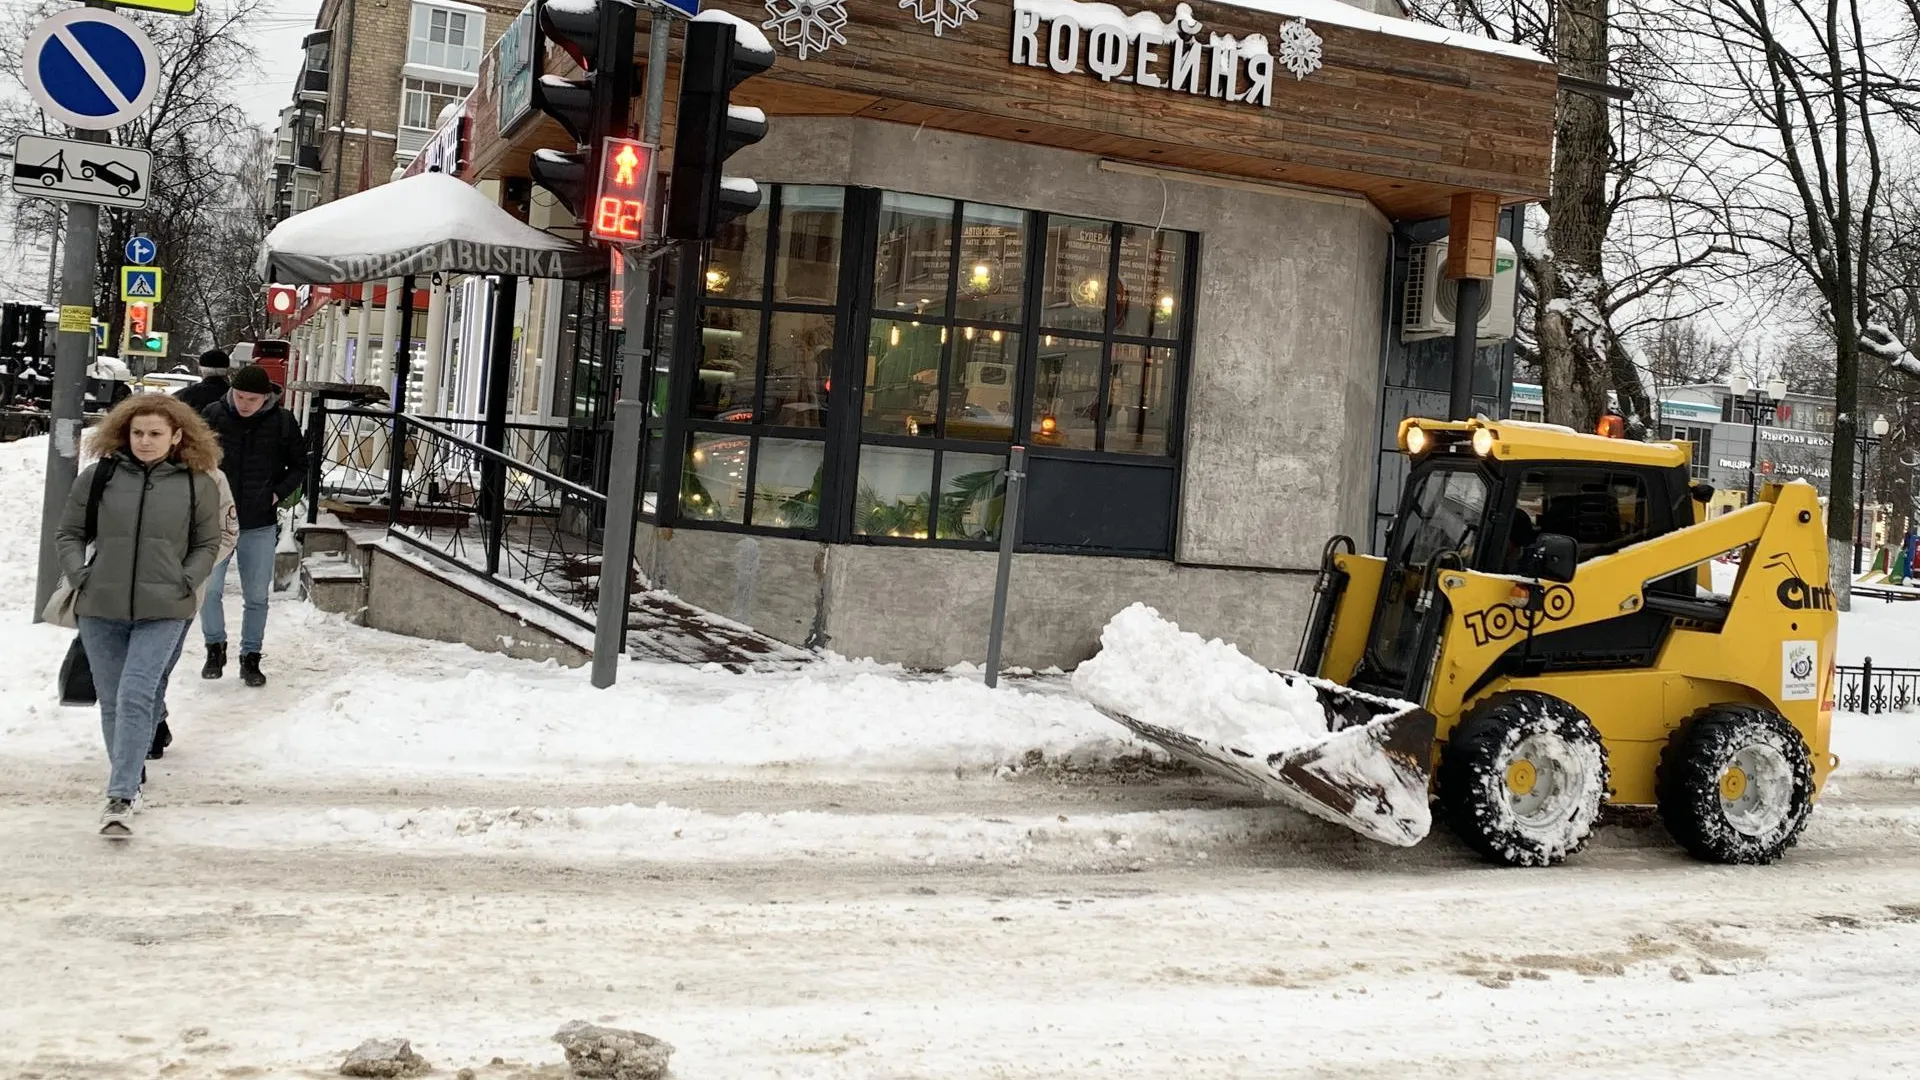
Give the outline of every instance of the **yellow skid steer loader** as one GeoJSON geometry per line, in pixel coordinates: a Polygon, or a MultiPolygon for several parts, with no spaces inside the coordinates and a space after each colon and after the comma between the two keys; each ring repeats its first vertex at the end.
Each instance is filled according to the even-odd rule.
{"type": "Polygon", "coordinates": [[[1178,757],[1381,841],[1410,846],[1426,835],[1432,806],[1463,841],[1490,860],[1511,865],[1555,864],[1582,847],[1603,804],[1655,805],[1672,837],[1697,858],[1724,863],[1770,863],[1794,843],[1835,760],[1828,752],[1837,618],[1828,582],[1828,547],[1817,492],[1806,484],[1767,485],[1754,504],[1708,519],[1709,489],[1690,482],[1686,444],[1633,442],[1518,421],[1409,419],[1397,433],[1410,470],[1382,557],[1359,555],[1346,536],[1329,541],[1293,680],[1309,680],[1327,713],[1329,738],[1280,753],[1218,745],[1111,712],[1115,719],[1178,757]],[[1711,593],[1710,560],[1743,552],[1731,596],[1711,593]]]}

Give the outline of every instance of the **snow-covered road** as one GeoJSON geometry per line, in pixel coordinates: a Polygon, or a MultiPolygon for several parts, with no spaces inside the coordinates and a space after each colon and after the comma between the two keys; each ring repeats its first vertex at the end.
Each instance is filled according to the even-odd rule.
{"type": "MultiPolygon", "coordinates": [[[[1721,869],[1686,861],[1647,817],[1617,820],[1565,867],[1510,871],[1484,866],[1443,833],[1412,849],[1387,848],[1194,777],[1153,767],[1059,679],[1021,680],[1002,688],[836,660],[770,675],[627,664],[616,691],[591,691],[581,674],[353,628],[297,602],[275,602],[265,691],[185,677],[172,695],[178,743],[152,770],[152,806],[126,845],[91,837],[103,769],[94,712],[55,706],[50,687],[70,634],[28,624],[33,522],[0,518],[0,1003],[0,1079],[324,1077],[365,1037],[406,1035],[444,1077],[559,1079],[553,1030],[575,1018],[640,1029],[674,1043],[677,1078],[1284,1078],[1920,1076],[1920,716],[1839,717],[1833,746],[1844,762],[1800,845],[1777,867],[1721,869]]],[[[1920,604],[1880,607],[1843,622],[1842,651],[1920,667],[1920,604]]],[[[36,477],[32,447],[0,446],[0,504],[28,504],[36,477]]]]}
{"type": "MultiPolygon", "coordinates": [[[[1444,836],[1410,851],[1377,847],[1279,812],[1247,810],[1224,788],[1032,779],[829,785],[760,782],[631,788],[636,803],[703,804],[734,830],[681,843],[640,822],[620,849],[533,830],[502,846],[490,831],[324,837],[308,827],[346,805],[371,813],[421,806],[421,790],[177,784],[132,846],[98,845],[82,835],[91,797],[35,791],[0,800],[0,865],[8,866],[0,949],[16,976],[0,1003],[0,1076],[90,1077],[308,1075],[368,1035],[402,1034],[447,1071],[505,1060],[535,1065],[560,1060],[547,1038],[564,1020],[601,1018],[673,1041],[678,1077],[1217,1077],[1596,1076],[1913,1075],[1920,1067],[1920,811],[1911,782],[1861,781],[1832,797],[1791,859],[1771,869],[1720,869],[1684,861],[1655,829],[1631,822],[1605,830],[1594,848],[1556,871],[1508,871],[1481,866],[1444,836]],[[1196,844],[1127,824],[1173,804],[1196,819],[1196,844]],[[769,836],[760,816],[796,806],[827,807],[785,838],[769,836]],[[1015,862],[981,829],[1054,831],[1015,862]]],[[[487,805],[604,806],[602,785],[516,782],[494,789],[487,805]]]]}

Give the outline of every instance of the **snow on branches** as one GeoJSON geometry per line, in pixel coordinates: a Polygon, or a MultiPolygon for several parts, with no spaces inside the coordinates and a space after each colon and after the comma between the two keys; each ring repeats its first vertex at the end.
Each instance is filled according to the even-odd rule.
{"type": "Polygon", "coordinates": [[[1920,359],[1886,326],[1879,324],[1868,324],[1859,330],[1859,339],[1861,347],[1870,354],[1887,362],[1894,370],[1914,378],[1920,378],[1920,359]]]}

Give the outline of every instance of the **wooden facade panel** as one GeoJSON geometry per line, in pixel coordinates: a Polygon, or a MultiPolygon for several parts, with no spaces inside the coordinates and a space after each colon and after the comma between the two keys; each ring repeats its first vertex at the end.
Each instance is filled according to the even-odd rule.
{"type": "MultiPolygon", "coordinates": [[[[847,0],[846,41],[803,61],[783,46],[775,69],[743,86],[738,96],[776,116],[856,114],[1191,169],[1308,183],[1367,194],[1394,216],[1448,211],[1452,192],[1491,191],[1512,202],[1546,196],[1555,91],[1555,70],[1545,63],[1307,20],[1323,42],[1323,67],[1300,80],[1276,65],[1270,107],[1101,79],[1087,72],[1084,52],[1073,74],[1011,63],[1014,11],[1011,0],[979,0],[979,19],[937,37],[892,0],[847,0]]],[[[1282,16],[1197,0],[1191,4],[1201,34],[1261,35],[1277,43],[1282,16]]],[[[764,5],[748,0],[716,0],[716,5],[759,24],[766,18],[764,5]]],[[[1171,47],[1155,45],[1160,75],[1171,76],[1171,47]]],[[[1128,5],[1122,10],[1172,16],[1172,7],[1128,5]]]]}
{"type": "MultiPolygon", "coordinates": [[[[1457,192],[1492,192],[1505,203],[1546,197],[1556,85],[1554,68],[1544,63],[1307,20],[1323,41],[1322,68],[1298,80],[1276,63],[1269,107],[1102,79],[1087,72],[1084,58],[1072,74],[1011,63],[1013,0],[978,0],[979,19],[937,37],[893,0],[846,0],[846,41],[803,61],[776,41],[777,65],[736,90],[736,102],[761,106],[773,117],[854,115],[1015,141],[1061,147],[1138,163],[1362,193],[1394,218],[1445,217],[1457,192]]],[[[1276,45],[1284,17],[1204,0],[1189,0],[1204,42],[1210,34],[1261,34],[1276,45]]],[[[476,146],[475,163],[489,176],[516,174],[533,146],[565,146],[556,124],[542,120],[521,125],[509,147],[476,146]]],[[[768,17],[759,0],[710,0],[715,5],[758,24],[768,17]]],[[[1122,7],[1171,18],[1174,3],[1122,7]]],[[[1159,74],[1171,76],[1171,47],[1159,43],[1159,74]]],[[[549,68],[571,66],[553,49],[549,68]]],[[[645,60],[644,21],[635,52],[645,60]]]]}

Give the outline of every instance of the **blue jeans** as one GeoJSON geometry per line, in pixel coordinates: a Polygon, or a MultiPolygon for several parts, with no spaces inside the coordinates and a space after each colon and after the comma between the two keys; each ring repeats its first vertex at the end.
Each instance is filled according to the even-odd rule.
{"type": "Polygon", "coordinates": [[[101,715],[103,739],[112,765],[107,792],[109,798],[132,800],[139,790],[142,772],[157,723],[155,712],[159,685],[187,627],[187,619],[125,620],[81,617],[78,625],[97,693],[101,715]]]}
{"type": "Polygon", "coordinates": [[[268,614],[269,595],[273,581],[278,529],[276,525],[241,530],[234,554],[214,566],[201,612],[204,642],[209,646],[227,643],[227,634],[222,600],[229,563],[237,557],[244,601],[240,650],[241,654],[259,653],[262,649],[268,614]]]}
{"type": "Polygon", "coordinates": [[[180,632],[179,637],[158,687],[155,707],[156,717],[156,725],[167,720],[170,715],[166,700],[171,674],[181,658],[186,640],[190,632],[192,620],[184,620],[180,632]]]}

